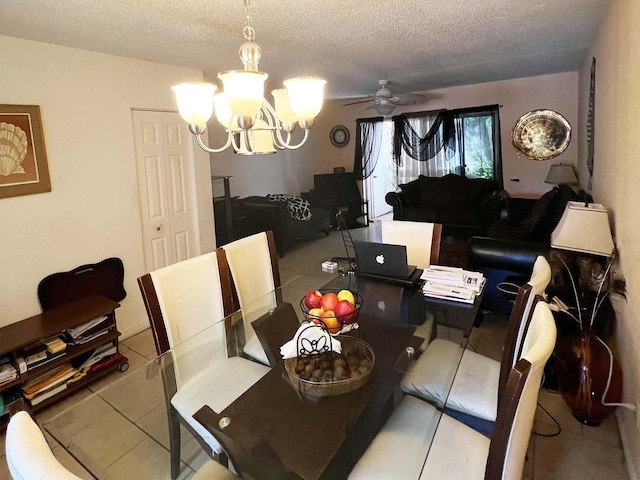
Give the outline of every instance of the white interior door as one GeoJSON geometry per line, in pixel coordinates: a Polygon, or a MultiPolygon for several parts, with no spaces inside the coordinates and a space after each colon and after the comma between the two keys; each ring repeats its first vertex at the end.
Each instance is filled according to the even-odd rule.
{"type": "Polygon", "coordinates": [[[186,126],[177,113],[148,111],[133,111],[134,136],[145,262],[146,271],[152,271],[196,255],[196,209],[192,143],[186,126]]]}

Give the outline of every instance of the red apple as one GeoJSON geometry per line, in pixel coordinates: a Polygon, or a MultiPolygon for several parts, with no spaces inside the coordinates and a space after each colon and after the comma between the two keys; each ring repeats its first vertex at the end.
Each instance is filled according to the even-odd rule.
{"type": "Polygon", "coordinates": [[[347,300],[341,300],[336,306],[334,311],[336,316],[340,320],[342,324],[348,324],[352,323],[356,320],[357,316],[357,312],[354,306],[347,300]]]}
{"type": "Polygon", "coordinates": [[[331,292],[322,296],[321,300],[321,304],[322,308],[326,311],[330,310],[334,310],[335,306],[338,304],[339,300],[336,294],[331,292]]]}
{"type": "Polygon", "coordinates": [[[306,306],[310,309],[317,308],[321,307],[321,303],[323,295],[317,290],[313,290],[308,292],[306,296],[304,301],[306,306]]]}

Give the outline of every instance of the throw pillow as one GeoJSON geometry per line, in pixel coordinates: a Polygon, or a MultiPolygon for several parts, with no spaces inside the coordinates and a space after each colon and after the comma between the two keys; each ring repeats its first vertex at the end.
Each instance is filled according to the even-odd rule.
{"type": "Polygon", "coordinates": [[[288,212],[291,217],[296,220],[309,221],[312,215],[309,202],[299,197],[287,194],[268,194],[267,197],[270,201],[275,202],[281,201],[286,202],[288,212]]]}

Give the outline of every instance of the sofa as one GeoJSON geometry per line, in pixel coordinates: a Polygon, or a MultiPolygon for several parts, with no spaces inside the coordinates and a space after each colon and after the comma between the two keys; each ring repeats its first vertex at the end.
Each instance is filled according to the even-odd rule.
{"type": "Polygon", "coordinates": [[[273,230],[278,255],[283,256],[288,249],[294,244],[296,240],[311,238],[324,235],[328,236],[331,230],[330,217],[330,212],[323,208],[310,207],[311,217],[307,220],[299,220],[292,217],[288,208],[286,201],[273,201],[266,197],[258,196],[252,196],[236,200],[246,213],[246,225],[242,232],[238,232],[240,236],[245,236],[262,231],[273,230]]]}
{"type": "Polygon", "coordinates": [[[386,193],[385,201],[393,207],[393,219],[437,223],[443,224],[445,234],[466,233],[471,235],[483,233],[487,225],[495,219],[497,213],[486,209],[490,207],[499,208],[498,202],[489,203],[488,200],[499,193],[499,186],[496,181],[487,179],[470,179],[454,174],[449,174],[442,177],[428,177],[421,175],[416,180],[400,185],[398,191],[386,193]]]}
{"type": "MultiPolygon", "coordinates": [[[[560,184],[537,199],[527,199],[511,198],[505,195],[495,196],[489,201],[494,204],[487,208],[494,212],[498,212],[498,220],[489,225],[484,236],[475,236],[469,239],[467,260],[470,269],[482,271],[487,279],[485,294],[483,298],[482,308],[507,314],[511,311],[513,295],[502,292],[498,285],[505,284],[506,291],[513,290],[513,286],[506,286],[506,284],[519,285],[527,282],[537,255],[542,255],[550,260],[550,247],[551,234],[559,222],[568,201],[578,201],[593,202],[592,197],[583,191],[576,193],[568,185],[560,184]]],[[[552,268],[561,268],[552,263],[552,268]]]]}

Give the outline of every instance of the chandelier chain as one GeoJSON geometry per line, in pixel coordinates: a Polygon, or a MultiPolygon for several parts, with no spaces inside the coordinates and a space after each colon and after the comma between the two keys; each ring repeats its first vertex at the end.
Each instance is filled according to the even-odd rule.
{"type": "Polygon", "coordinates": [[[245,25],[243,28],[243,33],[245,40],[252,42],[255,38],[255,31],[252,25],[251,13],[250,10],[250,0],[244,0],[245,14],[245,25]]]}

